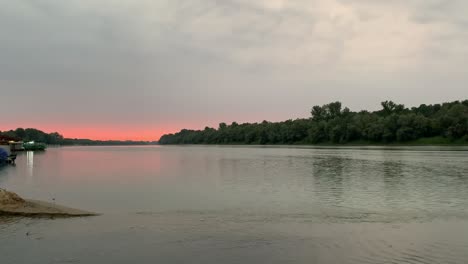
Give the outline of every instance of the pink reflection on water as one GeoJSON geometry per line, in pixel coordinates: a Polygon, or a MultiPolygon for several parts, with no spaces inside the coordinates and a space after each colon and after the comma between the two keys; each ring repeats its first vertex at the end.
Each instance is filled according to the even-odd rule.
{"type": "Polygon", "coordinates": [[[35,163],[34,171],[51,180],[55,180],[76,183],[108,182],[109,183],[131,183],[137,176],[139,180],[159,175],[161,160],[161,154],[155,149],[158,147],[131,147],[133,151],[128,151],[129,147],[63,147],[57,149],[49,148],[47,155],[36,158],[35,163]],[[135,152],[135,148],[141,150],[135,152]],[[47,173],[50,175],[43,175],[47,173]]]}

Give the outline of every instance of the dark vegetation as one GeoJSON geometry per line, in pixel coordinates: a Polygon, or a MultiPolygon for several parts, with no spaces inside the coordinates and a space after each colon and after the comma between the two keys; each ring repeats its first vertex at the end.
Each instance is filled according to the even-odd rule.
{"type": "Polygon", "coordinates": [[[468,100],[440,104],[428,105],[423,104],[418,107],[407,108],[403,105],[388,101],[382,102],[382,110],[371,112],[367,111],[353,112],[348,107],[343,108],[341,102],[335,102],[321,106],[314,106],[311,111],[311,118],[290,120],[280,122],[268,122],[239,124],[234,121],[230,126],[222,122],[217,129],[207,127],[203,130],[190,130],[184,129],[177,133],[165,135],[160,138],[159,144],[347,144],[400,144],[468,144],[468,100]]]}
{"type": "Polygon", "coordinates": [[[77,139],[65,138],[60,134],[56,132],[50,133],[46,133],[42,131],[32,128],[22,129],[24,128],[17,128],[17,129],[8,131],[0,132],[0,138],[1,136],[17,140],[21,140],[25,142],[32,141],[41,142],[50,145],[142,145],[154,143],[155,142],[137,141],[121,141],[111,140],[103,141],[99,140],[81,139],[77,139]]]}

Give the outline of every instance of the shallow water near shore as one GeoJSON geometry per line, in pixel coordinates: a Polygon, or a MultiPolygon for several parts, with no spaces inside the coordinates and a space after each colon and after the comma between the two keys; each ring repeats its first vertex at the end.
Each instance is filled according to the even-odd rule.
{"type": "Polygon", "coordinates": [[[0,167],[0,187],[13,191],[26,198],[48,201],[103,214],[95,217],[71,219],[19,218],[0,217],[0,263],[279,263],[466,263],[468,256],[468,147],[348,147],[340,148],[228,146],[146,146],[141,147],[73,147],[51,148],[44,152],[26,152],[18,155],[17,166],[0,167]]]}

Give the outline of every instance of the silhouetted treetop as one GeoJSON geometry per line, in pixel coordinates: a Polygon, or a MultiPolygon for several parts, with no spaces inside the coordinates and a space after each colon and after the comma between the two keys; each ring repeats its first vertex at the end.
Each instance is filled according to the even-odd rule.
{"type": "Polygon", "coordinates": [[[207,127],[203,130],[182,130],[178,133],[161,136],[159,144],[306,144],[329,143],[345,143],[361,141],[372,143],[406,142],[421,139],[438,137],[448,141],[468,142],[468,100],[430,105],[423,104],[418,107],[407,108],[402,104],[398,104],[392,101],[386,101],[381,103],[383,109],[372,112],[367,111],[353,112],[348,107],[343,108],[341,102],[334,102],[320,106],[312,106],[311,111],[311,118],[288,120],[281,122],[268,122],[239,124],[234,121],[230,126],[222,122],[217,129],[207,127]]]}

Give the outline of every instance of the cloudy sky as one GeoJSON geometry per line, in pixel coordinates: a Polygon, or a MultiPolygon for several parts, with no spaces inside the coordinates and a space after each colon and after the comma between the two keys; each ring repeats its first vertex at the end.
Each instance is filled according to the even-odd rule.
{"type": "Polygon", "coordinates": [[[468,0],[191,0],[0,0],[0,130],[22,127],[35,127],[49,132],[58,131],[69,137],[82,137],[100,139],[158,139],[161,134],[185,128],[202,128],[207,125],[216,127],[219,122],[249,122],[267,120],[275,121],[308,116],[311,106],[339,100],[353,110],[378,109],[381,101],[390,99],[409,106],[468,98],[468,0]]]}

